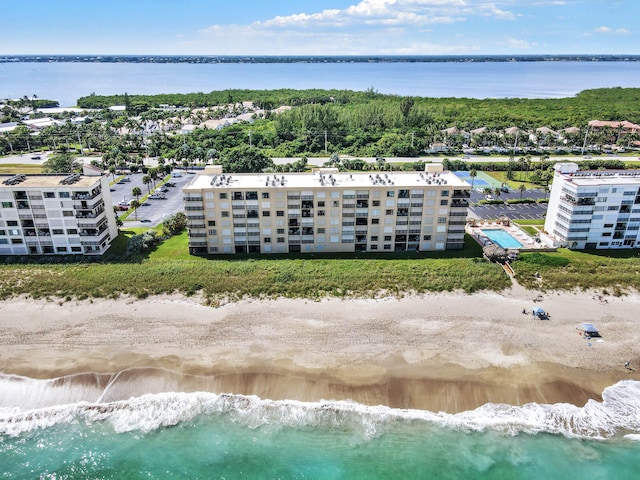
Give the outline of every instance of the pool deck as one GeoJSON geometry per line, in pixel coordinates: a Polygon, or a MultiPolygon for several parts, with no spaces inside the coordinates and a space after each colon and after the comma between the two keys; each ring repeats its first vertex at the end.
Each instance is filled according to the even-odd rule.
{"type": "Polygon", "coordinates": [[[482,232],[483,229],[502,230],[509,234],[523,245],[520,247],[509,248],[508,250],[516,250],[520,252],[551,251],[556,251],[556,249],[549,246],[540,241],[536,242],[536,239],[513,223],[507,226],[500,222],[481,221],[474,224],[466,224],[466,232],[469,234],[483,247],[495,243],[482,232]]]}

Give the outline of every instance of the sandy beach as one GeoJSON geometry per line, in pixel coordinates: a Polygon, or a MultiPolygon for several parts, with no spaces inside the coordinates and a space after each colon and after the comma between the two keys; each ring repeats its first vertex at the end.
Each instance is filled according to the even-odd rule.
{"type": "Polygon", "coordinates": [[[519,405],[530,402],[583,404],[589,399],[600,399],[603,389],[623,379],[640,379],[640,331],[637,324],[640,296],[610,297],[591,292],[538,292],[525,290],[516,285],[508,291],[472,294],[448,293],[369,300],[352,299],[240,301],[215,308],[202,306],[197,298],[167,296],[138,300],[128,299],[61,302],[20,298],[0,302],[0,373],[42,379],[66,378],[59,382],[83,382],[103,401],[123,399],[142,394],[166,391],[209,391],[217,393],[254,394],[268,399],[327,400],[350,399],[364,404],[454,412],[475,408],[490,401],[519,405]],[[595,323],[603,338],[585,340],[575,328],[581,322],[595,323]],[[535,320],[530,311],[539,305],[552,315],[549,321],[535,320]],[[624,369],[627,359],[634,370],[624,369]]]}

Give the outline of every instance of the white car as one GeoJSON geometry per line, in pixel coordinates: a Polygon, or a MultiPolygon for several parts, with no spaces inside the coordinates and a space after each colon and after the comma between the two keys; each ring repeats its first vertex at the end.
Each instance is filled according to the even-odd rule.
{"type": "Polygon", "coordinates": [[[149,199],[166,199],[166,197],[164,194],[160,193],[154,193],[148,196],[149,199]]]}

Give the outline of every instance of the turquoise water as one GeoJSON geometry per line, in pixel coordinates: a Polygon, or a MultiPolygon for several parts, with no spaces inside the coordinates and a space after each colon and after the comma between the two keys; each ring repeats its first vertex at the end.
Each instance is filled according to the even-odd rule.
{"type": "Polygon", "coordinates": [[[149,395],[125,401],[105,403],[85,402],[28,410],[7,406],[0,411],[0,479],[43,478],[47,479],[106,478],[130,479],[205,478],[366,479],[427,478],[450,479],[508,479],[637,478],[640,465],[640,382],[624,381],[605,390],[602,403],[591,401],[581,408],[565,404],[551,405],[528,404],[522,407],[488,404],[475,410],[454,415],[422,411],[369,407],[347,402],[276,402],[243,396],[202,393],[149,395]]]}
{"type": "Polygon", "coordinates": [[[517,240],[507,232],[501,229],[482,229],[482,233],[487,237],[494,243],[505,249],[510,248],[521,248],[523,245],[517,240]]]}

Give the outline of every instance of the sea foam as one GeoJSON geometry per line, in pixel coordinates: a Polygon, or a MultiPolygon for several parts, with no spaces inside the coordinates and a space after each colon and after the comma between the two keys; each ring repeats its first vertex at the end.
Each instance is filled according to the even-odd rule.
{"type": "MultiPolygon", "coordinates": [[[[348,430],[359,434],[364,438],[372,438],[382,433],[388,424],[402,422],[425,422],[442,427],[463,431],[478,431],[491,430],[510,435],[522,433],[533,434],[544,432],[572,437],[604,439],[620,436],[633,440],[640,438],[640,382],[625,380],[605,389],[602,402],[591,400],[581,407],[568,404],[543,404],[531,403],[520,406],[488,403],[476,409],[455,414],[364,405],[348,401],[329,401],[305,402],[290,400],[275,401],[262,399],[254,396],[197,392],[189,393],[160,393],[137,396],[127,400],[109,401],[85,400],[43,407],[21,406],[6,406],[0,394],[0,409],[0,434],[11,436],[34,430],[67,423],[86,422],[105,422],[117,432],[146,432],[191,421],[201,415],[223,415],[249,428],[286,428],[319,427],[331,430],[348,430]]],[[[0,378],[0,392],[27,394],[26,387],[31,383],[41,396],[47,388],[63,390],[59,382],[42,381],[5,376],[0,378]]],[[[105,379],[99,375],[87,382],[81,382],[85,389],[80,393],[76,384],[71,382],[69,399],[88,394],[99,399],[99,389],[104,386],[105,379]]]]}

